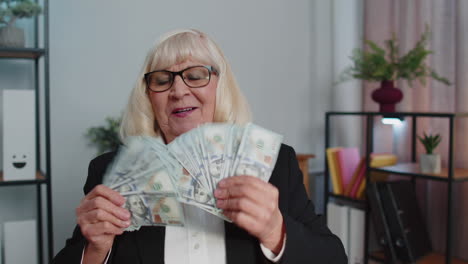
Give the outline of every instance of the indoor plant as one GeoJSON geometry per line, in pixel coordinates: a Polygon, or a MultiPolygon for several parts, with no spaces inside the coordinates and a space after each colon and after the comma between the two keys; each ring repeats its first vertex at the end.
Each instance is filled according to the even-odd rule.
{"type": "Polygon", "coordinates": [[[434,151],[441,141],[441,136],[438,134],[435,135],[423,133],[423,137],[419,136],[418,137],[419,140],[423,145],[425,147],[426,153],[420,155],[420,166],[421,172],[426,173],[440,173],[441,169],[441,161],[440,154],[435,154],[434,151]]]}
{"type": "Polygon", "coordinates": [[[119,137],[119,129],[121,120],[116,118],[108,117],[105,120],[106,124],[102,126],[92,127],[88,129],[85,136],[89,139],[90,145],[95,146],[98,150],[98,155],[108,151],[116,150],[121,143],[119,137]]]}
{"type": "Polygon", "coordinates": [[[0,25],[3,24],[4,26],[0,28],[0,47],[25,47],[25,41],[24,30],[15,26],[15,21],[19,18],[27,18],[32,17],[41,13],[42,11],[41,7],[36,3],[29,0],[0,0],[0,25]]]}
{"type": "Polygon", "coordinates": [[[380,46],[374,42],[369,40],[364,41],[369,50],[355,49],[351,57],[353,64],[345,70],[341,79],[345,79],[351,77],[368,81],[381,82],[381,87],[372,93],[373,100],[379,103],[381,112],[395,112],[395,104],[399,102],[404,96],[399,89],[394,86],[395,81],[401,79],[408,81],[409,85],[412,86],[412,82],[416,80],[424,85],[426,82],[426,78],[430,77],[447,85],[451,83],[445,78],[437,74],[434,70],[427,66],[425,61],[427,56],[433,52],[426,48],[429,35],[429,31],[426,27],[426,31],[421,36],[415,46],[404,55],[399,56],[399,50],[398,41],[394,34],[392,38],[385,41],[384,47],[380,46]]]}

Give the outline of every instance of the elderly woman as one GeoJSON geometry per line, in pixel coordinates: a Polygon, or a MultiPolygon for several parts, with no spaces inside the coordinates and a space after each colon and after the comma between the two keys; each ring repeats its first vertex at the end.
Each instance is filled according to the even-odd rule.
{"type": "MultiPolygon", "coordinates": [[[[183,205],[186,222],[185,227],[161,226],[142,227],[139,231],[129,232],[122,231],[130,224],[130,213],[122,207],[126,200],[118,193],[101,184],[103,175],[116,153],[106,153],[90,162],[88,179],[83,189],[86,195],[76,209],[78,225],[65,247],[54,259],[54,263],[150,263],[178,264],[183,263],[241,264],[258,263],[348,263],[343,247],[339,239],[329,231],[321,217],[315,214],[312,202],[308,200],[302,181],[294,150],[290,146],[282,145],[269,183],[248,175],[239,175],[227,178],[219,182],[215,194],[217,204],[234,223],[229,223],[189,205],[183,205]]],[[[249,108],[237,85],[233,74],[220,48],[205,34],[196,30],[180,30],[168,34],[149,52],[142,71],[132,92],[121,124],[121,136],[147,135],[163,138],[167,144],[180,135],[206,122],[228,122],[243,124],[250,120],[249,108]]]]}

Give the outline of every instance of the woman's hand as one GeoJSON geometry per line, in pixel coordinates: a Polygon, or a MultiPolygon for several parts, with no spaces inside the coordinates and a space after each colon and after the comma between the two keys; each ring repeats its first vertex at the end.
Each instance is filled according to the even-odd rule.
{"type": "Polygon", "coordinates": [[[112,246],[115,235],[119,235],[123,233],[123,229],[130,225],[130,215],[129,211],[121,207],[125,202],[125,198],[115,191],[103,185],[98,185],[82,199],[78,207],[76,208],[77,222],[80,227],[81,232],[88,242],[85,252],[84,263],[96,263],[104,261],[105,257],[112,246]]]}
{"type": "Polygon", "coordinates": [[[277,188],[271,184],[263,181],[259,178],[243,175],[226,178],[219,182],[218,187],[215,191],[215,196],[217,199],[217,206],[224,210],[224,214],[240,227],[244,229],[254,236],[257,237],[262,244],[276,254],[280,252],[284,238],[285,230],[282,215],[278,207],[278,201],[279,193],[277,188]]]}

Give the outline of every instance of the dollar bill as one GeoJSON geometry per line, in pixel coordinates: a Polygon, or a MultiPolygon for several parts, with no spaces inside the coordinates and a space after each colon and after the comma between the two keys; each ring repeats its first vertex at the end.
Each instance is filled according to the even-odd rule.
{"type": "Polygon", "coordinates": [[[209,179],[211,179],[212,189],[216,189],[217,183],[224,178],[225,172],[228,168],[227,165],[227,161],[226,152],[227,142],[232,125],[225,124],[220,123],[208,124],[199,128],[199,134],[203,156],[203,160],[205,161],[206,165],[206,169],[209,175],[209,179]]]}
{"type": "Polygon", "coordinates": [[[142,226],[166,226],[168,225],[183,226],[185,221],[181,205],[179,201],[175,197],[151,195],[134,194],[126,196],[126,201],[123,207],[127,209],[131,212],[131,225],[125,231],[132,231],[137,230],[142,226]]]}
{"type": "Polygon", "coordinates": [[[249,123],[246,127],[242,137],[242,140],[237,151],[236,162],[234,170],[236,175],[249,175],[257,177],[265,181],[269,180],[272,171],[275,165],[277,157],[283,138],[283,136],[256,125],[249,123]]]}

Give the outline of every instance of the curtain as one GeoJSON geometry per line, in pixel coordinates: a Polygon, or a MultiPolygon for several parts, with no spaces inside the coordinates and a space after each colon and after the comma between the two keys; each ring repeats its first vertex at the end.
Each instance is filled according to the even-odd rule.
{"type": "MultiPolygon", "coordinates": [[[[468,1],[462,0],[391,0],[365,0],[364,5],[364,38],[381,44],[395,33],[400,42],[400,53],[406,53],[416,42],[428,25],[431,32],[428,47],[435,52],[428,57],[428,64],[438,73],[451,81],[452,85],[448,86],[433,80],[428,79],[427,85],[416,83],[410,88],[406,82],[399,81],[397,85],[403,92],[404,98],[397,106],[397,111],[406,112],[468,112],[468,34],[466,30],[468,26],[468,1]]],[[[426,219],[434,251],[445,252],[447,204],[447,183],[423,180],[417,180],[417,191],[421,208],[426,219]]],[[[468,183],[455,183],[454,202],[454,244],[453,251],[454,255],[468,260],[468,183]]],[[[378,125],[377,131],[387,134],[390,129],[393,136],[391,141],[375,140],[374,147],[384,149],[389,148],[399,156],[400,161],[410,161],[410,122],[405,122],[404,126],[398,129],[378,125]]],[[[436,151],[442,155],[443,166],[447,166],[449,133],[448,126],[448,119],[436,118],[423,118],[417,122],[417,135],[423,132],[440,133],[443,139],[436,151]]],[[[468,168],[468,118],[461,118],[455,122],[455,167],[468,168]]],[[[378,111],[378,105],[371,100],[371,92],[379,85],[375,83],[365,83],[363,91],[363,110],[368,111],[378,111]]],[[[422,146],[418,143],[418,154],[423,152],[422,146]]]]}

